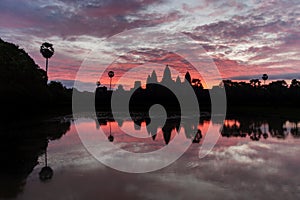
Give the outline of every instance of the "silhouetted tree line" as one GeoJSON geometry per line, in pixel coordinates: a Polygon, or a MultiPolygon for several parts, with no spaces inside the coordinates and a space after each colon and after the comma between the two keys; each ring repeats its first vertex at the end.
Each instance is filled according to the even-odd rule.
{"type": "MultiPolygon", "coordinates": [[[[298,107],[300,99],[300,81],[293,79],[289,85],[283,80],[272,81],[271,83],[262,85],[260,79],[253,79],[248,82],[240,81],[242,82],[237,82],[230,80],[225,80],[221,83],[219,87],[223,87],[225,88],[228,104],[228,106],[241,105],[275,105],[279,106],[282,105],[289,106],[294,106],[298,107]]],[[[216,89],[216,87],[212,89],[216,89]]]]}
{"type": "Polygon", "coordinates": [[[38,110],[45,109],[49,107],[68,105],[71,105],[72,89],[68,89],[58,82],[51,82],[47,84],[48,79],[45,71],[39,67],[29,55],[22,49],[11,43],[5,42],[0,39],[0,94],[1,110],[11,112],[20,112],[23,110],[27,110],[31,111],[35,109],[38,110]]]}

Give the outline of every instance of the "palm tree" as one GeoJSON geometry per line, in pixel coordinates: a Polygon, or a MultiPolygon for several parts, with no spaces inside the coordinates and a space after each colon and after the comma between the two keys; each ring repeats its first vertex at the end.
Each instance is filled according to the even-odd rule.
{"type": "Polygon", "coordinates": [[[111,85],[112,79],[114,76],[114,72],[113,71],[110,71],[109,70],[108,75],[110,79],[110,91],[111,89],[111,85]]]}
{"type": "Polygon", "coordinates": [[[264,82],[264,86],[267,79],[268,79],[268,75],[267,74],[263,74],[262,78],[264,82]]]}
{"type": "Polygon", "coordinates": [[[100,81],[97,81],[96,83],[97,87],[100,87],[101,84],[100,81]]]}
{"type": "Polygon", "coordinates": [[[52,57],[54,53],[54,51],[53,44],[46,42],[42,44],[40,48],[40,53],[44,56],[42,57],[46,58],[46,74],[48,71],[48,59],[52,57]]]}

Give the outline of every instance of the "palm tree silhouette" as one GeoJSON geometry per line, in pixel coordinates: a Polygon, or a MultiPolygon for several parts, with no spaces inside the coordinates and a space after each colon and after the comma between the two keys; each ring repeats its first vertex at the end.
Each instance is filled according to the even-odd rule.
{"type": "Polygon", "coordinates": [[[96,83],[97,87],[100,87],[101,84],[100,81],[97,81],[96,83]]]}
{"type": "Polygon", "coordinates": [[[262,78],[264,82],[264,86],[267,79],[268,79],[268,75],[267,74],[263,74],[262,78]]]}
{"type": "Polygon", "coordinates": [[[40,53],[44,56],[42,57],[46,58],[46,74],[48,71],[48,59],[52,57],[54,53],[54,51],[53,44],[46,42],[42,44],[40,48],[40,53]]]}
{"type": "Polygon", "coordinates": [[[111,85],[112,79],[114,76],[114,72],[113,71],[110,71],[109,70],[108,75],[110,79],[110,91],[111,89],[111,85]]]}

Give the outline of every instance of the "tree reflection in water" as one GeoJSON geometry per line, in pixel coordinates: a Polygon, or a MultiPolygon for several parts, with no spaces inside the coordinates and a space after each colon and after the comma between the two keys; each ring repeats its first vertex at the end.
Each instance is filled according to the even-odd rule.
{"type": "Polygon", "coordinates": [[[266,139],[270,137],[269,136],[273,138],[284,139],[290,134],[295,138],[299,137],[299,133],[300,134],[298,125],[300,120],[289,120],[284,118],[274,117],[266,119],[260,119],[258,118],[254,120],[247,118],[239,118],[235,117],[237,118],[227,119],[225,122],[220,132],[223,137],[245,137],[249,136],[250,139],[254,141],[258,141],[262,139],[266,139]],[[290,127],[288,131],[287,125],[290,127]]]}
{"type": "Polygon", "coordinates": [[[41,181],[46,181],[52,178],[53,174],[53,170],[52,168],[48,166],[47,149],[46,147],[44,156],[45,158],[45,165],[41,170],[39,173],[39,177],[41,181]]]}
{"type": "MultiPolygon", "coordinates": [[[[49,140],[56,140],[62,137],[69,129],[71,124],[69,120],[50,120],[52,121],[38,122],[30,122],[15,124],[8,127],[6,126],[7,129],[1,130],[0,153],[1,159],[2,159],[0,167],[0,198],[13,198],[23,191],[28,176],[33,170],[35,166],[39,164],[38,160],[39,156],[45,153],[47,149],[49,140]]],[[[42,174],[44,179],[45,172],[48,171],[47,177],[49,177],[48,169],[44,170],[42,174]]]]}

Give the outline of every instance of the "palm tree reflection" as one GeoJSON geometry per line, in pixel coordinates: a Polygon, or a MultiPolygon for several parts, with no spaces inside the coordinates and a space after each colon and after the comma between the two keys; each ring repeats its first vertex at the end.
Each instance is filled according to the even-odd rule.
{"type": "Polygon", "coordinates": [[[108,137],[108,139],[111,143],[112,142],[114,141],[114,137],[111,133],[111,122],[109,122],[109,129],[110,133],[108,137]]]}
{"type": "Polygon", "coordinates": [[[53,172],[52,168],[48,166],[47,157],[47,148],[46,148],[44,156],[45,158],[45,165],[41,170],[39,173],[39,177],[41,181],[46,181],[52,178],[53,176],[53,172]]]}

